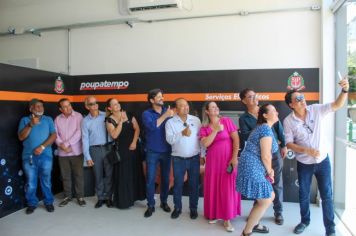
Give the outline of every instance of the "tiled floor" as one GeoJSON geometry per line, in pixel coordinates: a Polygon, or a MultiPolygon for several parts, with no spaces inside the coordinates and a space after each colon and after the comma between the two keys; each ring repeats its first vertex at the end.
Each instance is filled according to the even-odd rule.
{"type": "MultiPolygon", "coordinates": [[[[156,211],[151,218],[143,218],[146,202],[137,202],[133,208],[125,210],[110,209],[105,206],[98,209],[93,209],[97,198],[87,198],[87,207],[79,207],[75,201],[71,202],[66,206],[61,208],[57,207],[59,200],[56,200],[56,208],[54,213],[50,213],[46,212],[43,206],[39,206],[32,215],[26,215],[24,210],[19,211],[0,219],[0,236],[19,236],[24,235],[47,236],[110,236],[131,235],[154,236],[176,236],[201,235],[205,236],[230,235],[235,235],[239,236],[245,224],[246,217],[252,205],[251,201],[243,201],[242,206],[243,212],[241,217],[238,217],[232,221],[235,228],[235,232],[229,233],[225,231],[221,221],[215,225],[210,225],[202,215],[203,199],[200,199],[198,212],[200,216],[195,220],[189,219],[188,201],[187,197],[183,199],[183,213],[178,219],[172,220],[169,213],[163,212],[160,208],[156,208],[156,211]]],[[[280,236],[293,235],[293,228],[299,221],[299,205],[295,203],[284,203],[284,214],[285,222],[283,226],[279,226],[273,223],[273,210],[270,208],[261,222],[270,228],[270,233],[267,235],[280,236]]],[[[311,210],[312,220],[311,224],[302,235],[305,236],[324,236],[321,208],[312,205],[311,210]]],[[[336,216],[337,232],[337,236],[351,236],[337,217],[336,216]]]]}

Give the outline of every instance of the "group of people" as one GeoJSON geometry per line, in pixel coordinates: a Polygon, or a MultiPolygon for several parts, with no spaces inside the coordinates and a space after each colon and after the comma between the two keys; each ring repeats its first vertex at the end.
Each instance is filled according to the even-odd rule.
{"type": "Polygon", "coordinates": [[[245,89],[240,92],[241,101],[246,107],[246,111],[239,119],[239,130],[230,118],[221,116],[217,102],[209,101],[204,104],[202,111],[202,122],[198,117],[190,115],[189,102],[184,98],[177,98],[172,106],[165,107],[163,93],[160,89],[154,89],[148,92],[147,99],[151,107],[143,112],[142,119],[145,141],[146,178],[144,177],[139,148],[140,127],[136,118],[122,109],[117,99],[111,97],[106,104],[106,113],[99,110],[95,96],[88,96],[85,100],[85,107],[90,113],[83,119],[80,113],[73,111],[69,99],[63,98],[58,103],[61,113],[54,121],[49,117],[44,115],[43,101],[36,99],[30,101],[30,115],[22,118],[18,130],[19,139],[23,142],[23,165],[27,180],[26,188],[27,214],[33,213],[39,203],[36,195],[37,181],[39,177],[47,211],[54,212],[51,184],[52,154],[51,145],[56,142],[65,196],[58,206],[64,206],[73,199],[72,184],[73,178],[78,205],[82,206],[86,205],[83,195],[83,162],[94,169],[96,195],[98,199],[94,208],[98,208],[105,204],[109,207],[128,208],[137,200],[147,199],[147,207],[143,217],[151,217],[155,210],[156,174],[157,166],[160,165],[160,208],[167,213],[172,211],[167,202],[168,197],[170,172],[172,167],[174,177],[173,198],[174,208],[171,214],[172,219],[178,218],[182,212],[182,195],[185,178],[188,178],[190,219],[196,219],[198,215],[200,165],[205,164],[204,189],[204,215],[212,225],[221,220],[226,231],[231,232],[235,231],[230,221],[241,214],[241,196],[254,201],[245,226],[241,236],[247,236],[253,233],[269,233],[268,227],[259,223],[268,207],[273,203],[275,223],[281,225],[285,222],[282,213],[283,192],[282,171],[284,158],[288,148],[295,152],[299,185],[299,195],[301,222],[294,228],[294,233],[301,234],[310,223],[309,199],[312,175],[316,176],[322,201],[323,219],[327,236],[335,235],[330,162],[328,154],[319,148],[324,139],[320,134],[322,120],[328,113],[340,109],[346,101],[349,87],[348,80],[340,80],[342,91],[334,102],[325,105],[315,104],[307,106],[304,95],[300,91],[290,90],[285,95],[285,102],[292,111],[284,120],[283,124],[279,121],[277,109],[270,103],[259,106],[256,94],[252,89],[245,89]],[[119,163],[113,164],[107,159],[108,147],[114,142],[121,157],[119,163]]]}

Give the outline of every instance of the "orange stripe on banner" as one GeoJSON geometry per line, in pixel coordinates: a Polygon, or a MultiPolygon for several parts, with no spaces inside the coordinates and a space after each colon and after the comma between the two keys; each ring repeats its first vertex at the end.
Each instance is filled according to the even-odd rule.
{"type": "MultiPolygon", "coordinates": [[[[32,93],[19,92],[1,91],[0,94],[0,100],[9,101],[28,101],[33,98],[41,99],[47,102],[57,102],[60,98],[66,97],[73,102],[83,102],[88,95],[58,95],[54,94],[32,93]]],[[[173,101],[178,98],[184,98],[190,101],[240,101],[238,93],[165,93],[164,97],[166,101],[173,101]]],[[[94,95],[99,102],[104,102],[110,98],[114,97],[123,102],[147,102],[147,94],[120,94],[122,95],[114,94],[106,95],[94,95]]],[[[271,92],[262,92],[257,94],[258,99],[262,101],[284,101],[285,92],[281,92],[277,93],[271,92]]],[[[305,94],[306,100],[313,101],[319,101],[319,92],[306,92],[305,94]]]]}

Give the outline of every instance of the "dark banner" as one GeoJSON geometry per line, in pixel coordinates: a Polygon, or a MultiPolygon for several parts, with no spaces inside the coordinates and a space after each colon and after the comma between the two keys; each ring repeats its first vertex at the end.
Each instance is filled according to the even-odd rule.
{"type": "MultiPolygon", "coordinates": [[[[73,103],[75,109],[84,115],[88,114],[84,108],[83,101],[87,95],[95,95],[100,103],[100,110],[104,109],[104,102],[111,97],[116,97],[122,104],[124,109],[134,114],[140,122],[142,111],[148,107],[146,92],[154,88],[162,88],[167,106],[178,97],[183,97],[192,102],[192,111],[200,116],[203,103],[208,100],[217,101],[222,111],[235,112],[243,111],[244,107],[239,100],[238,92],[247,87],[255,90],[260,101],[273,103],[279,112],[281,120],[290,112],[284,102],[284,95],[287,89],[293,88],[302,89],[305,93],[308,102],[315,102],[319,100],[319,68],[240,70],[207,71],[167,72],[98,75],[68,76],[55,73],[7,65],[0,63],[0,104],[2,108],[2,116],[0,124],[0,168],[1,172],[0,183],[0,217],[4,216],[24,207],[24,174],[22,170],[21,156],[22,146],[17,137],[17,129],[18,123],[22,116],[29,114],[28,101],[35,97],[45,100],[45,114],[55,118],[59,113],[56,103],[61,97],[68,97],[73,103]]],[[[286,160],[284,169],[286,201],[297,201],[297,186],[294,160],[286,160]]],[[[53,180],[55,192],[61,189],[58,168],[54,168],[53,180]]]]}

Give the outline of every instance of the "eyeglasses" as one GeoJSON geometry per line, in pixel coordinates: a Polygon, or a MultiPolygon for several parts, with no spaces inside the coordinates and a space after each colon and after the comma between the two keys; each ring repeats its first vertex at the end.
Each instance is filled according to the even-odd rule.
{"type": "Polygon", "coordinates": [[[89,106],[93,106],[98,104],[95,102],[91,103],[86,104],[89,106]]]}
{"type": "Polygon", "coordinates": [[[252,95],[247,97],[246,98],[250,100],[255,100],[256,99],[256,95],[252,95]]]}
{"type": "Polygon", "coordinates": [[[313,132],[313,130],[309,127],[311,126],[309,126],[305,123],[304,122],[303,127],[307,130],[308,134],[312,134],[313,132]]]}
{"type": "Polygon", "coordinates": [[[300,102],[304,100],[305,100],[305,96],[302,94],[295,97],[296,102],[300,102]]]}

